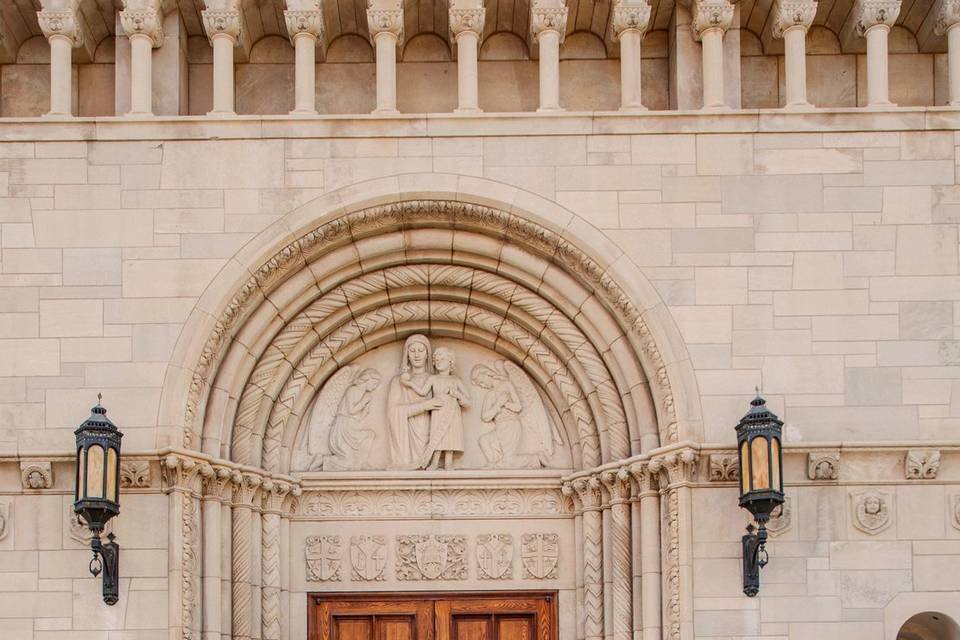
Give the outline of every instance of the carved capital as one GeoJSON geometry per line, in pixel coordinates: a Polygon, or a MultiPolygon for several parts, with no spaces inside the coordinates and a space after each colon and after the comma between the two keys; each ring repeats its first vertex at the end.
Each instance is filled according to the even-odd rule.
{"type": "Polygon", "coordinates": [[[773,13],[774,19],[772,33],[775,38],[783,38],[783,32],[793,27],[801,27],[805,30],[809,29],[817,12],[818,4],[815,0],[777,0],[774,6],[773,13]]]}
{"type": "Polygon", "coordinates": [[[659,456],[650,461],[649,468],[651,472],[660,473],[667,482],[660,484],[669,488],[678,485],[691,482],[696,478],[697,454],[693,449],[684,449],[659,456]]]}
{"type": "Polygon", "coordinates": [[[939,470],[941,459],[941,454],[939,450],[922,450],[914,449],[908,451],[905,458],[905,479],[935,479],[939,470]]]}
{"type": "Polygon", "coordinates": [[[161,469],[164,491],[178,491],[200,495],[203,480],[213,475],[213,468],[208,463],[200,462],[188,457],[171,454],[164,459],[161,465],[161,469]]]}
{"type": "Polygon", "coordinates": [[[545,7],[531,6],[530,27],[531,33],[536,40],[542,33],[551,31],[558,33],[561,44],[564,39],[566,30],[568,11],[567,7],[545,7]]]}
{"type": "Polygon", "coordinates": [[[292,44],[298,34],[308,34],[314,36],[318,43],[322,40],[324,33],[324,26],[321,12],[318,10],[285,10],[284,15],[287,31],[292,44]]]}
{"type": "Polygon", "coordinates": [[[807,475],[810,480],[837,480],[839,475],[840,451],[828,451],[826,452],[810,452],[808,455],[808,464],[807,475]]]}
{"type": "Polygon", "coordinates": [[[960,23],[960,0],[942,0],[935,25],[935,34],[939,36],[945,35],[950,28],[960,23]]]}
{"type": "Polygon", "coordinates": [[[574,499],[576,510],[580,511],[597,510],[601,507],[602,501],[601,484],[600,479],[594,476],[578,478],[564,485],[563,490],[564,495],[568,495],[574,499]]]}
{"type": "Polygon", "coordinates": [[[232,486],[233,490],[232,501],[234,506],[252,508],[258,500],[262,479],[259,475],[247,473],[242,474],[235,472],[232,477],[232,486]]]}
{"type": "Polygon", "coordinates": [[[471,32],[477,34],[478,40],[482,38],[485,22],[485,7],[461,9],[457,8],[450,8],[449,13],[449,24],[450,32],[455,40],[463,32],[471,32]]]}
{"type": "Polygon", "coordinates": [[[202,17],[205,31],[211,43],[216,35],[226,35],[233,39],[235,42],[239,40],[241,32],[241,18],[239,10],[214,10],[208,9],[202,11],[202,17]]]}
{"type": "Polygon", "coordinates": [[[637,31],[642,37],[647,30],[651,13],[651,8],[645,0],[638,2],[622,2],[614,6],[613,11],[612,23],[614,39],[619,40],[623,32],[628,31],[637,31]]]}
{"type": "Polygon", "coordinates": [[[162,15],[155,7],[145,8],[127,8],[119,13],[121,24],[128,37],[138,34],[146,35],[151,38],[153,48],[160,47],[163,42],[162,15]]]}
{"type": "Polygon", "coordinates": [[[262,486],[263,511],[271,513],[280,513],[285,499],[294,486],[288,482],[265,479],[262,486]]]}
{"type": "Polygon", "coordinates": [[[121,462],[120,469],[120,484],[121,488],[146,488],[150,486],[151,482],[151,475],[150,462],[146,460],[128,461],[121,462]]]}
{"type": "Polygon", "coordinates": [[[600,478],[608,493],[610,505],[622,504],[629,501],[631,494],[630,471],[625,468],[605,471],[601,474],[600,478]]]}
{"type": "Polygon", "coordinates": [[[23,461],[20,463],[22,487],[25,489],[36,490],[49,489],[53,487],[53,477],[52,466],[49,461],[23,461]]]}
{"type": "Polygon", "coordinates": [[[367,12],[368,28],[371,40],[375,40],[377,34],[386,33],[392,34],[396,37],[398,46],[402,45],[404,37],[404,29],[403,12],[402,8],[390,9],[379,9],[369,8],[367,12]]]}
{"type": "Polygon", "coordinates": [[[232,494],[232,483],[234,480],[234,473],[230,468],[221,466],[213,466],[213,473],[203,479],[203,494],[205,498],[228,501],[232,494]]]}
{"type": "Polygon", "coordinates": [[[890,29],[894,24],[899,14],[901,4],[900,0],[858,0],[854,8],[856,20],[856,33],[862,37],[870,29],[877,26],[885,26],[890,29]]]}
{"type": "Polygon", "coordinates": [[[657,474],[649,469],[648,463],[636,463],[631,466],[629,470],[637,486],[637,490],[638,494],[644,494],[658,491],[657,478],[657,474]]]}
{"type": "Polygon", "coordinates": [[[80,47],[83,43],[83,35],[78,23],[76,11],[71,9],[59,11],[43,11],[37,12],[39,25],[45,37],[49,39],[55,36],[62,36],[70,39],[73,47],[80,47]]]}
{"type": "Polygon", "coordinates": [[[728,0],[695,0],[692,9],[692,29],[695,40],[699,41],[702,37],[703,33],[711,29],[720,29],[724,34],[731,25],[734,15],[734,5],[728,0]]]}

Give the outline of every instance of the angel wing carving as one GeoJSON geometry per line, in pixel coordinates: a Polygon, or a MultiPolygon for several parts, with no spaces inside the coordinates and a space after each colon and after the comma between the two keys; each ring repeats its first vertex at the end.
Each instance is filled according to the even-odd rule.
{"type": "Polygon", "coordinates": [[[537,456],[542,466],[547,466],[554,454],[557,445],[563,444],[562,436],[549,419],[541,397],[530,379],[522,369],[511,361],[501,360],[495,364],[511,382],[517,390],[522,408],[520,419],[523,426],[521,451],[537,456]]]}
{"type": "Polygon", "coordinates": [[[296,470],[309,471],[322,469],[324,455],[330,454],[328,436],[333,423],[337,417],[339,408],[344,395],[354,379],[357,366],[347,365],[336,372],[327,382],[321,390],[307,421],[305,428],[301,431],[301,438],[297,445],[296,470]]]}

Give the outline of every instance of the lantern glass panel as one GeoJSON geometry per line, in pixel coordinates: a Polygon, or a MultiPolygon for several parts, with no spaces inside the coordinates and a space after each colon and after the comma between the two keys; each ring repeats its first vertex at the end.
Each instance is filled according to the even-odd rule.
{"type": "Polygon", "coordinates": [[[75,484],[75,501],[82,499],[83,484],[85,477],[86,457],[82,448],[78,448],[77,457],[77,478],[75,484]]]}
{"type": "Polygon", "coordinates": [[[107,448],[107,460],[106,477],[107,485],[106,498],[111,501],[118,502],[117,495],[117,453],[115,448],[107,448]]]}
{"type": "Polygon", "coordinates": [[[89,447],[87,453],[86,498],[104,498],[104,453],[103,449],[100,445],[94,444],[89,447]]]}
{"type": "Polygon", "coordinates": [[[781,457],[780,454],[780,444],[778,438],[772,438],[771,443],[771,455],[770,459],[771,473],[771,488],[777,491],[782,491],[782,484],[780,464],[781,457]]]}
{"type": "Polygon", "coordinates": [[[762,490],[770,488],[770,471],[768,462],[769,452],[769,444],[767,439],[761,435],[753,439],[750,444],[751,450],[751,464],[752,490],[762,490]]]}
{"type": "Polygon", "coordinates": [[[750,491],[749,480],[750,482],[749,459],[749,443],[745,440],[741,443],[740,450],[740,457],[741,467],[740,471],[741,491],[741,496],[746,494],[750,491]]]}

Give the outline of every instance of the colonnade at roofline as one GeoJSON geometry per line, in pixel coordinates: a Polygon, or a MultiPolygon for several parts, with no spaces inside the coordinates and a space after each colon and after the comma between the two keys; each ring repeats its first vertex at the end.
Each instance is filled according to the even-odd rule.
{"type": "MultiPolygon", "coordinates": [[[[856,0],[839,36],[842,41],[866,40],[867,108],[893,106],[889,99],[888,37],[900,14],[901,0],[856,0]]],[[[152,50],[164,45],[162,0],[125,0],[125,7],[119,14],[119,23],[130,42],[130,116],[152,115],[152,50]]],[[[729,0],[691,0],[689,34],[701,47],[702,110],[722,110],[732,108],[724,92],[724,36],[735,20],[735,4],[729,0]]],[[[71,117],[71,50],[83,45],[83,31],[79,27],[79,0],[45,0],[37,20],[50,46],[50,116],[71,117]]],[[[771,37],[783,40],[785,71],[785,110],[811,109],[806,90],[806,37],[818,11],[818,0],[775,0],[769,17],[771,37]]],[[[287,34],[295,50],[295,106],[290,115],[316,115],[315,55],[325,36],[321,0],[285,0],[284,18],[287,34]]],[[[240,0],[227,0],[217,5],[211,2],[201,11],[203,27],[213,49],[213,95],[211,116],[234,116],[234,52],[243,34],[244,24],[240,0]]],[[[567,32],[568,8],[563,0],[530,0],[528,17],[530,42],[539,59],[539,112],[560,112],[560,48],[567,32]]],[[[404,43],[404,0],[370,0],[366,15],[369,36],[376,54],[376,114],[397,114],[397,50],[404,43]]],[[[621,112],[643,111],[641,78],[642,42],[650,22],[651,9],[646,0],[616,0],[609,15],[608,32],[620,48],[621,112]]],[[[479,112],[478,52],[484,33],[486,10],[482,0],[449,0],[450,40],[456,43],[458,99],[456,113],[479,112]]],[[[948,51],[949,106],[960,105],[960,0],[937,0],[935,35],[946,36],[948,51]]]]}

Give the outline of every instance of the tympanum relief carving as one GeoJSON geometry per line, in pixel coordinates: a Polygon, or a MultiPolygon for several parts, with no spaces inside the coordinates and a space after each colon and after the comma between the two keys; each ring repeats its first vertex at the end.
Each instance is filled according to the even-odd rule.
{"type": "Polygon", "coordinates": [[[304,420],[295,444],[291,468],[296,471],[507,469],[568,468],[572,462],[561,431],[559,416],[544,394],[519,366],[476,344],[444,338],[434,339],[417,333],[400,342],[373,349],[332,374],[322,386],[304,420]]]}

